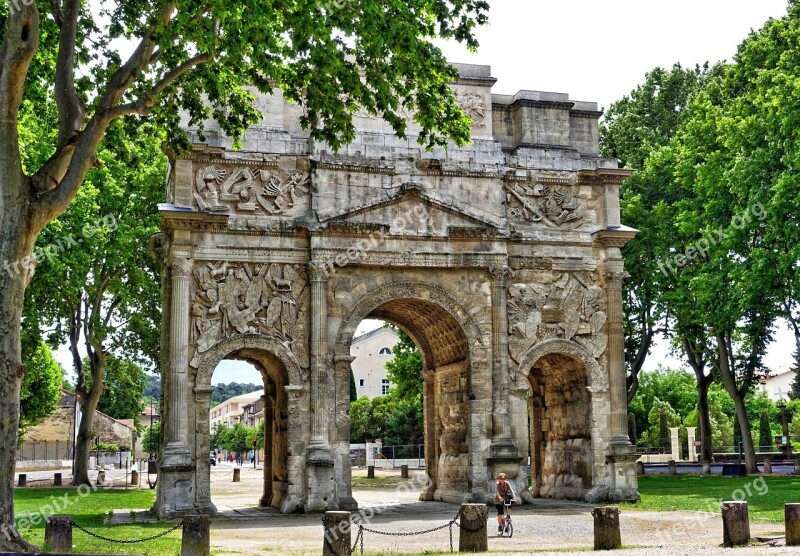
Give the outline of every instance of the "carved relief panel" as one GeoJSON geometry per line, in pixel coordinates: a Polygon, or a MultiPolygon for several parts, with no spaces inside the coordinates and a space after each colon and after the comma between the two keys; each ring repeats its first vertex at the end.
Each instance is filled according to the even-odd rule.
{"type": "Polygon", "coordinates": [[[540,171],[533,174],[530,179],[507,179],[504,183],[509,222],[512,224],[533,225],[552,229],[575,230],[593,222],[588,218],[590,211],[589,200],[581,197],[576,173],[556,171],[544,172],[540,171]]]}
{"type": "Polygon", "coordinates": [[[526,351],[538,342],[554,338],[561,338],[579,343],[596,358],[600,358],[606,350],[608,338],[603,328],[607,319],[604,295],[597,272],[540,271],[535,273],[537,280],[510,284],[508,290],[509,355],[518,365],[526,351]]]}
{"type": "Polygon", "coordinates": [[[190,343],[196,346],[196,354],[190,365],[197,368],[199,355],[209,350],[220,340],[239,334],[259,334],[276,338],[293,351],[302,365],[308,358],[304,339],[305,317],[308,313],[309,292],[307,272],[305,266],[275,263],[259,264],[220,262],[203,262],[196,264],[193,270],[193,293],[192,297],[190,343]]]}
{"type": "Polygon", "coordinates": [[[196,169],[194,177],[194,198],[200,211],[216,213],[235,213],[259,216],[274,216],[293,217],[305,214],[309,207],[310,177],[307,171],[285,171],[274,168],[260,168],[256,166],[222,166],[213,164],[196,169]]]}

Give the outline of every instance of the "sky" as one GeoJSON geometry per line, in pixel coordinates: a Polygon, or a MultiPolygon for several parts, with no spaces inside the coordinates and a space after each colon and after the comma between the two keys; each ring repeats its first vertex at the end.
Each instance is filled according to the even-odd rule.
{"type": "MultiPolygon", "coordinates": [[[[455,43],[439,43],[448,59],[453,62],[490,65],[497,80],[494,93],[511,94],[523,89],[567,93],[572,100],[593,101],[604,109],[640,84],[648,71],[658,66],[667,68],[678,62],[685,66],[732,59],[738,46],[752,30],[758,30],[768,18],[779,18],[786,12],[787,0],[673,0],[669,2],[638,0],[490,0],[489,24],[476,32],[481,46],[476,54],[455,43]]],[[[764,363],[772,370],[790,365],[794,339],[782,325],[764,363]]],[[[260,376],[253,367],[239,362],[223,362],[213,376],[213,382],[259,382],[260,376]]],[[[645,365],[649,369],[659,363],[674,367],[683,366],[680,360],[669,356],[667,342],[661,339],[645,365]]],[[[68,369],[72,368],[68,350],[61,348],[56,354],[59,361],[68,369]]],[[[375,321],[364,322],[360,332],[380,325],[375,321]]]]}

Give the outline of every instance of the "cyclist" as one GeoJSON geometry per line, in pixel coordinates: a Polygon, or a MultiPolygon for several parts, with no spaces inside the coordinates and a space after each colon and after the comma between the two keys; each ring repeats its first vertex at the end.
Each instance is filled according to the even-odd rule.
{"type": "MultiPolygon", "coordinates": [[[[506,479],[507,478],[505,473],[499,473],[494,502],[498,513],[497,517],[498,525],[498,532],[502,532],[504,523],[504,503],[506,500],[515,501],[515,495],[512,486],[506,479]]],[[[511,510],[509,506],[508,510],[509,516],[511,511],[511,510]]]]}

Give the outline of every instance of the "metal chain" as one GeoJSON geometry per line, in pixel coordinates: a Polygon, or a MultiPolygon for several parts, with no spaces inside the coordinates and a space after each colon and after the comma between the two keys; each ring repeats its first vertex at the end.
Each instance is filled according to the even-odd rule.
{"type": "Polygon", "coordinates": [[[83,532],[97,539],[108,542],[120,544],[132,544],[150,541],[163,537],[175,531],[183,526],[182,522],[176,525],[170,529],[147,538],[130,540],[112,539],[95,533],[87,529],[72,521],[73,526],[83,532]]]}

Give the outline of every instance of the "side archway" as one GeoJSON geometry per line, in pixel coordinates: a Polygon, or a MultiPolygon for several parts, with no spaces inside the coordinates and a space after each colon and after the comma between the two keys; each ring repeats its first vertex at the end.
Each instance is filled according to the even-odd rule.
{"type": "Polygon", "coordinates": [[[522,357],[518,373],[519,378],[527,378],[532,485],[529,492],[535,497],[584,500],[594,486],[595,460],[592,392],[601,388],[605,382],[602,367],[583,347],[563,339],[551,339],[531,347],[522,357]]]}
{"type": "Polygon", "coordinates": [[[307,407],[302,407],[305,397],[300,394],[307,386],[308,371],[301,366],[289,347],[274,338],[251,334],[230,337],[219,342],[202,355],[194,376],[194,394],[195,436],[193,445],[195,464],[196,505],[207,513],[213,514],[217,512],[210,495],[210,470],[208,454],[210,446],[209,413],[212,375],[218,364],[225,359],[243,360],[253,364],[261,373],[264,385],[263,405],[264,425],[264,455],[263,460],[264,480],[260,506],[277,508],[284,513],[290,513],[303,506],[304,473],[291,464],[295,452],[303,454],[308,440],[307,407]]]}

